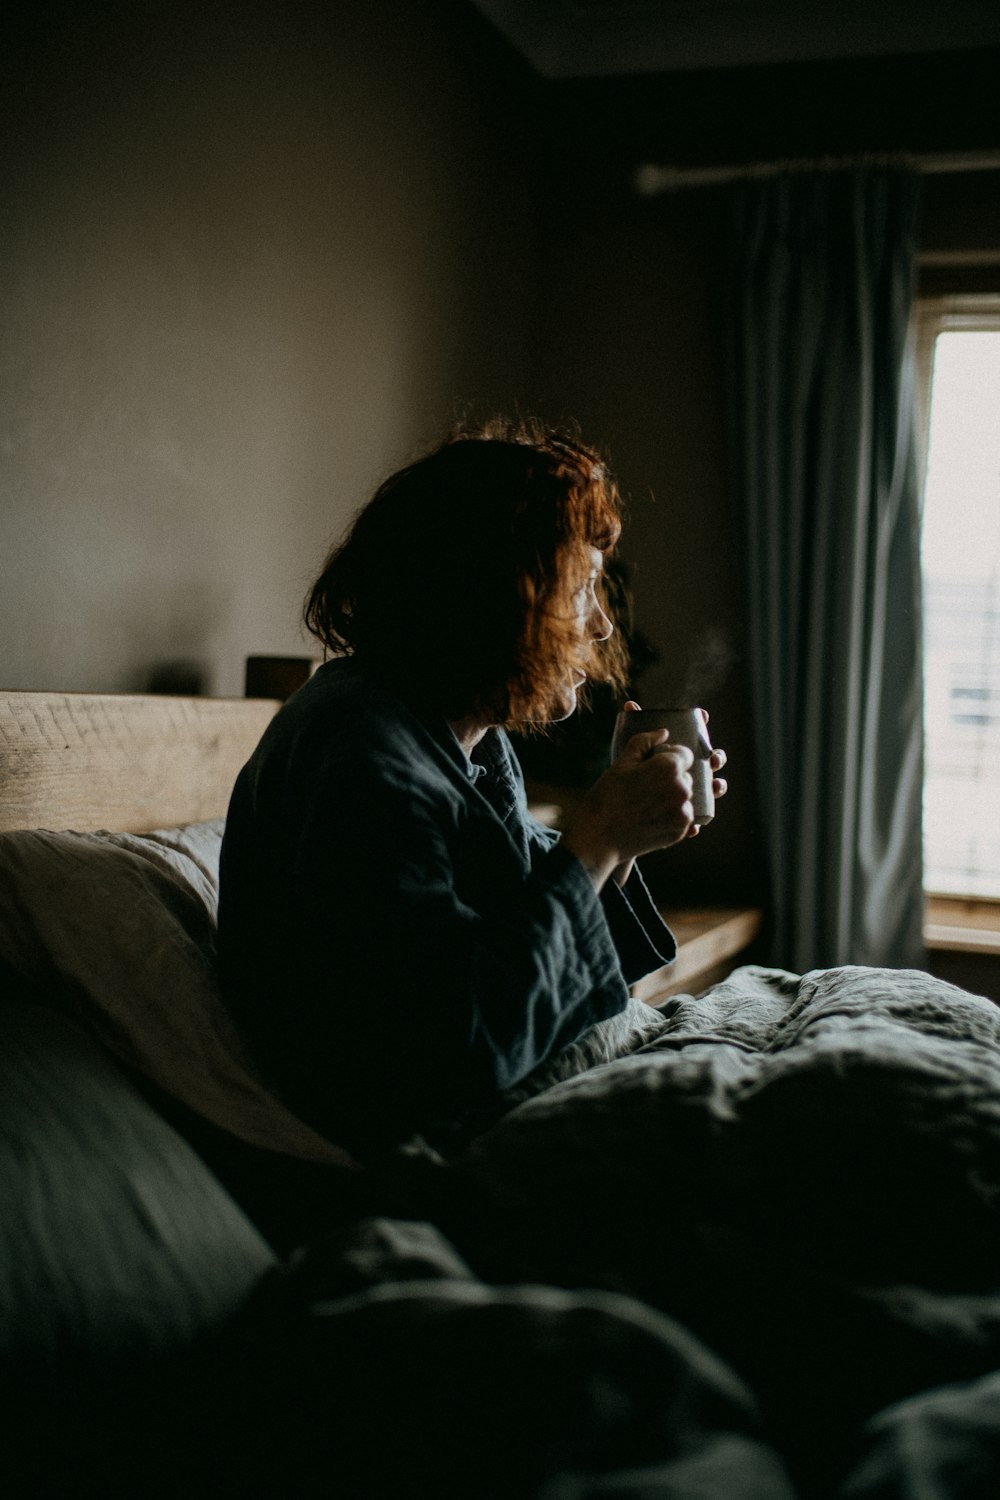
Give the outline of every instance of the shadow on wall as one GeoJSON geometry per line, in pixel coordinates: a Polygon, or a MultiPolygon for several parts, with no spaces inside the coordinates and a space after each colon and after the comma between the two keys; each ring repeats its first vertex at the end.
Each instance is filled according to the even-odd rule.
{"type": "Polygon", "coordinates": [[[148,673],[138,690],[144,693],[185,696],[201,696],[205,694],[208,674],[205,664],[196,660],[184,659],[159,661],[149,668],[148,673]]]}
{"type": "Polygon", "coordinates": [[[135,579],[117,593],[119,639],[135,653],[128,675],[128,690],[145,693],[187,696],[203,696],[218,691],[211,662],[211,642],[217,640],[232,589],[189,581],[185,587],[176,587],[169,580],[158,596],[135,579]],[[131,623],[127,629],[122,625],[126,619],[131,623]]]}
{"type": "MultiPolygon", "coordinates": [[[[318,658],[300,656],[247,656],[245,667],[244,696],[251,698],[273,698],[284,702],[307,681],[320,663],[318,658]]],[[[206,663],[192,658],[174,658],[155,662],[142,677],[137,690],[144,693],[183,696],[201,696],[206,694],[209,674],[206,663]]]]}

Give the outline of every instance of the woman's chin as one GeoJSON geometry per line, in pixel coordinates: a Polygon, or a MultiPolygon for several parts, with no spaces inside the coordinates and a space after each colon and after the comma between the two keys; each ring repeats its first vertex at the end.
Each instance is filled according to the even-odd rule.
{"type": "Polygon", "coordinates": [[[564,721],[573,715],[578,708],[577,693],[583,682],[565,688],[553,704],[552,710],[549,716],[549,722],[555,723],[564,721]]]}

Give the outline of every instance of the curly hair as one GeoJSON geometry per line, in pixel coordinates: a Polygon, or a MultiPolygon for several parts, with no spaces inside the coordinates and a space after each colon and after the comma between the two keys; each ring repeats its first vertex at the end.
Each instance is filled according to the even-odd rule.
{"type": "MultiPolygon", "coordinates": [[[[580,647],[575,597],[591,572],[591,547],[609,553],[621,533],[622,507],[616,484],[599,456],[571,435],[526,422],[495,420],[480,427],[456,427],[431,452],[386,479],[329,555],[305,602],[304,621],[330,655],[354,655],[448,718],[485,710],[500,724],[521,729],[545,722],[571,667],[584,666],[590,680],[621,687],[626,671],[620,635],[580,647]]],[[[599,583],[598,601],[611,614],[599,583]]]]}

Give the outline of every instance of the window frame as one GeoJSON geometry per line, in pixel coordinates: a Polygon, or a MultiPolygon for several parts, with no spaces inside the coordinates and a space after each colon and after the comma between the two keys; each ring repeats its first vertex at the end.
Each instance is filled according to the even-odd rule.
{"type": "MultiPolygon", "coordinates": [[[[926,482],[930,424],[930,413],[935,341],[941,332],[967,330],[1000,331],[1000,293],[981,292],[917,296],[914,309],[916,441],[922,514],[926,482]]],[[[1000,954],[1000,897],[962,897],[925,890],[923,938],[927,950],[1000,954]]]]}

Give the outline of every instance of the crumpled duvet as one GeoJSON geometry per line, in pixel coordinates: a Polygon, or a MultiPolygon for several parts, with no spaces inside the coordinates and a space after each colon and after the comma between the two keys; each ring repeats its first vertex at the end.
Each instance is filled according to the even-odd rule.
{"type": "Polygon", "coordinates": [[[724,1359],[759,1399],[766,1430],[803,1494],[936,1497],[1000,1493],[1000,1238],[1000,1008],[921,972],[847,967],[800,975],[746,967],[699,999],[677,998],[615,1058],[542,1090],[502,1119],[449,1168],[457,1202],[476,1203],[466,1222],[457,1208],[452,1228],[464,1251],[489,1279],[529,1279],[559,1286],[614,1289],[675,1318],[724,1359]]]}
{"type": "Polygon", "coordinates": [[[747,967],[701,998],[679,997],[660,1013],[630,1012],[553,1065],[562,1077],[534,1078],[521,1101],[451,1161],[412,1145],[372,1174],[370,1215],[313,1241],[279,1271],[269,1272],[237,1319],[164,1374],[164,1384],[108,1411],[125,1483],[113,1492],[239,1500],[281,1494],[379,1500],[388,1495],[433,1495],[436,1500],[995,1500],[1000,1483],[1000,1009],[919,972],[846,968],[799,975],[747,967]],[[169,1435],[151,1470],[148,1435],[158,1414],[170,1412],[169,1435]]]}

